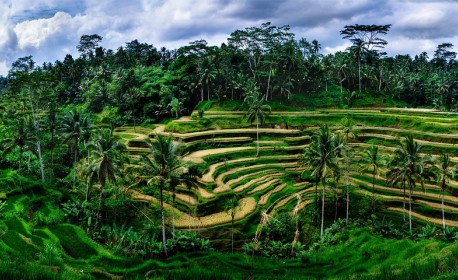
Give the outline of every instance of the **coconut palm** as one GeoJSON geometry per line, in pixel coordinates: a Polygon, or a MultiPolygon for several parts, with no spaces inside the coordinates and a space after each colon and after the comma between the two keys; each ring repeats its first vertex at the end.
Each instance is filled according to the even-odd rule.
{"type": "Polygon", "coordinates": [[[356,138],[356,135],[354,127],[354,122],[351,118],[346,118],[342,119],[338,127],[337,133],[343,133],[345,136],[345,142],[348,143],[349,143],[349,138],[356,138]]]}
{"type": "Polygon", "coordinates": [[[349,209],[350,197],[349,193],[350,181],[350,175],[351,165],[353,161],[353,149],[347,144],[349,143],[345,143],[340,149],[340,155],[341,161],[344,167],[344,173],[346,192],[346,224],[348,224],[349,216],[349,209]]]}
{"type": "Polygon", "coordinates": [[[438,180],[440,184],[441,188],[441,194],[442,200],[441,199],[442,210],[442,222],[444,234],[445,236],[445,230],[446,226],[445,221],[444,200],[445,190],[447,189],[447,185],[449,180],[455,176],[454,172],[453,167],[450,161],[449,156],[448,154],[443,154],[439,161],[438,162],[437,166],[438,170],[438,180]]]}
{"type": "Polygon", "coordinates": [[[252,123],[256,120],[257,136],[257,144],[256,157],[260,156],[259,155],[259,124],[264,125],[266,118],[271,111],[271,106],[264,104],[264,99],[259,92],[257,85],[253,82],[248,84],[246,90],[246,94],[245,101],[249,107],[246,115],[249,122],[252,123]]]}
{"type": "Polygon", "coordinates": [[[80,111],[69,111],[63,118],[61,123],[61,127],[63,142],[71,142],[71,147],[73,151],[74,155],[74,167],[78,161],[79,153],[79,146],[81,141],[85,142],[89,141],[91,128],[89,118],[80,111]]]}
{"type": "MultiPolygon", "coordinates": [[[[113,131],[110,129],[101,129],[93,141],[89,142],[86,146],[89,152],[88,164],[85,169],[85,174],[88,178],[88,189],[95,181],[100,184],[100,189],[99,202],[97,210],[96,223],[96,227],[98,224],[100,211],[103,199],[103,193],[107,182],[110,181],[115,184],[125,161],[121,153],[126,147],[121,141],[119,136],[113,135],[113,131]]],[[[88,190],[87,188],[86,195],[86,202],[88,199],[88,190]]]]}
{"type": "Polygon", "coordinates": [[[232,253],[234,253],[234,227],[235,217],[237,212],[241,207],[239,204],[239,199],[240,199],[238,195],[234,193],[232,197],[226,201],[225,207],[225,211],[229,214],[231,215],[231,245],[232,253]]]}
{"type": "Polygon", "coordinates": [[[311,176],[319,175],[322,183],[322,191],[321,228],[320,235],[322,238],[324,227],[325,194],[326,184],[326,177],[332,177],[339,169],[337,162],[335,134],[334,136],[330,131],[327,125],[322,125],[316,133],[311,138],[312,142],[305,152],[309,161],[309,169],[312,170],[311,176]]]}
{"type": "Polygon", "coordinates": [[[394,160],[395,166],[387,174],[390,182],[403,182],[403,185],[407,184],[409,192],[409,230],[412,234],[412,192],[419,182],[423,188],[424,184],[424,180],[428,178],[432,177],[432,170],[431,168],[432,160],[429,155],[423,156],[421,154],[422,145],[416,142],[411,135],[408,135],[395,152],[396,156],[394,160]]]}
{"type": "Polygon", "coordinates": [[[19,148],[19,170],[22,166],[24,148],[31,147],[33,146],[33,137],[28,128],[23,118],[16,119],[16,125],[11,127],[13,134],[11,137],[5,138],[2,141],[2,154],[3,156],[10,152],[13,149],[17,147],[19,148]]]}
{"type": "Polygon", "coordinates": [[[149,150],[149,156],[142,155],[142,174],[146,177],[148,185],[157,187],[159,191],[159,195],[162,224],[162,237],[164,252],[167,257],[166,235],[165,228],[165,218],[163,200],[163,192],[165,188],[173,188],[174,182],[179,182],[181,177],[185,172],[185,168],[184,163],[178,154],[178,146],[173,141],[172,136],[164,136],[159,134],[155,136],[156,141],[152,142],[148,142],[149,150]]]}
{"type": "MultiPolygon", "coordinates": [[[[372,194],[374,197],[375,193],[375,178],[378,173],[379,167],[383,166],[384,162],[383,158],[379,155],[379,150],[378,146],[370,146],[370,147],[366,149],[362,155],[363,156],[362,158],[365,164],[362,169],[362,173],[370,170],[371,168],[372,172],[372,194]]],[[[374,211],[374,204],[375,200],[373,198],[372,203],[372,211],[374,211]]]]}
{"type": "MultiPolygon", "coordinates": [[[[195,188],[199,185],[198,177],[199,179],[202,175],[202,174],[199,170],[196,165],[192,165],[185,168],[186,171],[178,177],[174,178],[174,180],[170,182],[170,187],[172,191],[172,206],[175,207],[176,191],[176,187],[180,185],[185,186],[186,186],[188,190],[192,190],[190,189],[195,188]]],[[[172,233],[173,239],[175,236],[175,228],[174,223],[175,215],[172,215],[172,233]]]]}

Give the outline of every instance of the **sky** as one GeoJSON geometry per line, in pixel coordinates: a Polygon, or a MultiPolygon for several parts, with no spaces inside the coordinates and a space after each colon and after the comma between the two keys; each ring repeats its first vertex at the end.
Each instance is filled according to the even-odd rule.
{"type": "Polygon", "coordinates": [[[267,21],[276,26],[289,25],[297,40],[304,37],[309,41],[316,39],[322,46],[321,52],[326,54],[346,49],[351,43],[341,38],[340,32],[345,25],[366,24],[392,25],[388,34],[384,37],[388,42],[385,51],[391,56],[399,54],[409,54],[413,56],[422,52],[427,52],[431,58],[438,44],[447,42],[455,45],[455,52],[458,48],[458,0],[262,0],[0,0],[0,75],[6,76],[12,62],[18,58],[31,55],[38,65],[47,62],[62,61],[67,53],[79,57],[76,47],[82,35],[98,34],[103,37],[101,47],[114,50],[137,38],[139,42],[151,44],[157,48],[164,47],[173,49],[203,38],[211,45],[221,46],[234,30],[258,26],[267,21]]]}

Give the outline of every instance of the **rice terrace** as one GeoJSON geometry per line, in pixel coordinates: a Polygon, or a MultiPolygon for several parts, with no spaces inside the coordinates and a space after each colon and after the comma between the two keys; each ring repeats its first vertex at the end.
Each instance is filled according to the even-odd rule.
{"type": "Polygon", "coordinates": [[[342,51],[324,54],[318,40],[297,39],[288,25],[278,27],[267,23],[234,31],[219,48],[199,39],[177,49],[159,48],[134,40],[114,50],[104,48],[100,34],[82,35],[76,48],[79,56],[66,55],[62,60],[37,66],[32,56],[17,58],[5,77],[0,76],[0,279],[458,279],[458,66],[452,43],[440,43],[430,59],[427,54],[390,56],[383,51],[388,42],[385,38],[395,25],[345,25],[338,35],[350,46],[342,51]]]}

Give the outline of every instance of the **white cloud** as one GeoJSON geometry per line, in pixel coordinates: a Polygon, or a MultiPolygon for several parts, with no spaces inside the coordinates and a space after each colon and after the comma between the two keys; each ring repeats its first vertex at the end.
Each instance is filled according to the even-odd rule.
{"type": "Polygon", "coordinates": [[[40,19],[22,22],[16,25],[14,29],[18,39],[18,44],[20,49],[25,49],[31,47],[39,48],[42,44],[48,41],[49,37],[54,35],[57,33],[62,33],[66,30],[71,30],[71,25],[72,19],[70,15],[62,12],[57,12],[54,17],[47,19],[40,19]]]}
{"type": "Polygon", "coordinates": [[[212,45],[219,45],[227,39],[233,31],[259,25],[268,21],[277,26],[290,25],[297,38],[305,37],[310,41],[316,38],[322,46],[322,52],[326,53],[343,50],[349,45],[348,40],[343,40],[338,32],[346,25],[355,24],[394,24],[386,37],[388,44],[385,50],[391,55],[409,53],[414,55],[425,51],[432,53],[437,45],[444,42],[450,42],[457,45],[458,23],[458,1],[436,0],[423,1],[417,0],[288,0],[130,0],[0,0],[0,68],[23,56],[32,55],[38,64],[47,61],[62,60],[67,52],[77,56],[76,47],[81,36],[85,34],[98,34],[103,37],[102,46],[114,50],[128,42],[136,39],[160,47],[177,48],[197,39],[205,39],[212,45]]]}

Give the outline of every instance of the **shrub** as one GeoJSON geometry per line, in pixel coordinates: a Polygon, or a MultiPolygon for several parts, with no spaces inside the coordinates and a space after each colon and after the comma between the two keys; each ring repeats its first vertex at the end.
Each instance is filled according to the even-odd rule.
{"type": "Polygon", "coordinates": [[[422,233],[421,233],[417,236],[422,239],[427,239],[434,238],[436,234],[436,226],[429,224],[422,228],[422,233]]]}
{"type": "Polygon", "coordinates": [[[38,254],[38,260],[40,264],[51,266],[60,266],[63,262],[61,255],[61,252],[55,243],[46,240],[38,254]]]}
{"type": "Polygon", "coordinates": [[[203,118],[205,110],[201,108],[201,109],[198,110],[198,112],[199,118],[203,118]]]}
{"type": "Polygon", "coordinates": [[[179,124],[175,122],[170,122],[165,126],[165,130],[171,132],[179,132],[180,128],[179,124]]]}
{"type": "Polygon", "coordinates": [[[373,227],[374,231],[384,237],[389,238],[393,238],[400,239],[405,237],[405,235],[402,231],[397,228],[391,220],[386,220],[384,219],[380,221],[376,219],[373,223],[373,227]]]}

